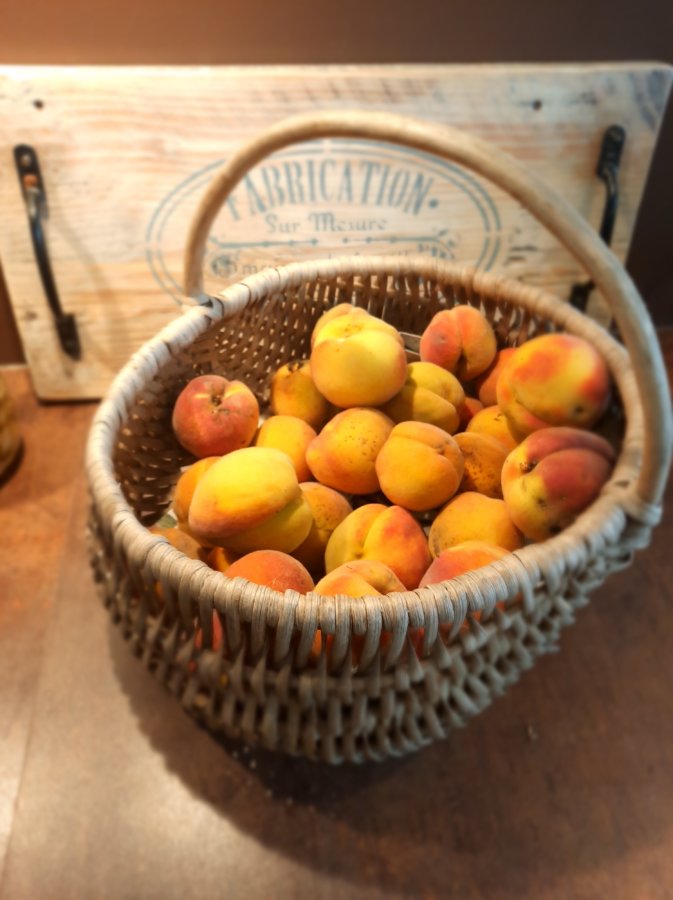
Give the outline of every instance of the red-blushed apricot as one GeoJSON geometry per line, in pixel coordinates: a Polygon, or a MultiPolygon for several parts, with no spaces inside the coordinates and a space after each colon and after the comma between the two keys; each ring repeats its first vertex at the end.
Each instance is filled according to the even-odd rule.
{"type": "Polygon", "coordinates": [[[304,594],[314,589],[314,582],[306,568],[296,559],[288,554],[273,550],[259,550],[248,553],[229,565],[226,572],[228,578],[242,577],[256,584],[266,586],[281,593],[287,590],[291,590],[304,594]]]}
{"type": "Polygon", "coordinates": [[[466,429],[469,423],[483,408],[481,401],[473,397],[466,397],[463,403],[458,409],[459,417],[459,429],[464,430],[466,429]]]}
{"type": "Polygon", "coordinates": [[[606,409],[610,399],[610,376],[606,363],[598,352],[588,341],[574,335],[560,333],[543,335],[520,345],[504,366],[497,381],[497,402],[507,419],[513,434],[520,439],[541,428],[559,426],[569,426],[588,429],[597,421],[606,409]]]}
{"type": "Polygon", "coordinates": [[[309,445],[306,455],[307,462],[313,475],[319,482],[344,493],[357,495],[372,493],[380,489],[375,467],[376,457],[392,430],[394,422],[378,410],[366,408],[353,408],[341,412],[328,422],[317,437],[309,445]]]}
{"type": "Polygon", "coordinates": [[[421,360],[434,363],[453,373],[462,381],[470,381],[488,369],[496,355],[497,345],[494,331],[486,318],[478,309],[468,306],[458,306],[452,309],[440,311],[433,318],[421,336],[420,345],[421,360]]]}
{"type": "Polygon", "coordinates": [[[475,380],[475,388],[479,399],[486,408],[497,404],[497,395],[496,391],[498,378],[504,366],[515,351],[515,348],[507,348],[497,351],[495,358],[487,370],[475,380]]]}
{"type": "Polygon", "coordinates": [[[429,546],[433,557],[437,557],[443,550],[461,543],[474,540],[487,542],[508,550],[520,549],[524,539],[514,524],[503,500],[487,497],[477,492],[465,492],[458,494],[450,500],[433,521],[429,533],[429,546]]]}
{"type": "Polygon", "coordinates": [[[325,565],[327,573],[348,562],[355,560],[375,560],[389,566],[408,590],[414,589],[430,563],[430,555],[426,537],[421,527],[411,514],[401,507],[373,503],[357,508],[337,526],[329,540],[325,555],[325,565]]]}
{"type": "MultiPolygon", "coordinates": [[[[444,550],[435,558],[421,580],[420,587],[441,583],[490,564],[507,555],[509,551],[495,545],[482,541],[466,541],[444,550]]],[[[440,625],[440,633],[445,639],[451,631],[451,625],[440,625]]],[[[420,630],[416,640],[416,645],[419,650],[424,632],[420,630]]],[[[478,621],[481,617],[481,613],[477,612],[472,614],[478,621]]],[[[468,625],[466,620],[463,624],[463,629],[467,629],[468,625]]],[[[505,604],[499,602],[498,606],[502,608],[505,604]]]]}
{"type": "Polygon", "coordinates": [[[605,439],[588,431],[566,427],[540,429],[534,432],[509,454],[502,469],[502,484],[504,499],[512,521],[531,540],[540,541],[552,536],[571,524],[579,514],[595,500],[611,474],[615,456],[613,449],[605,439]]]}
{"type": "Polygon", "coordinates": [[[442,582],[491,563],[505,556],[509,551],[501,547],[482,541],[466,541],[443,550],[433,561],[421,580],[420,587],[442,582]]]}
{"type": "MultiPolygon", "coordinates": [[[[324,596],[332,596],[343,595],[363,599],[369,596],[379,596],[398,591],[404,592],[405,586],[388,566],[378,561],[359,559],[341,565],[324,576],[315,586],[315,593],[324,596]]],[[[322,646],[322,634],[318,628],[314,638],[311,651],[311,657],[314,662],[319,658],[322,646]]],[[[363,638],[356,635],[352,641],[352,660],[357,664],[360,660],[363,643],[363,638]]],[[[390,644],[391,634],[382,631],[380,645],[383,650],[390,644]]],[[[329,655],[333,641],[331,636],[327,636],[325,652],[329,655]]]]}
{"type": "Polygon", "coordinates": [[[177,439],[184,448],[197,457],[220,456],[249,445],[256,432],[259,416],[259,407],[256,397],[246,385],[239,381],[229,381],[222,376],[212,374],[199,376],[190,381],[180,393],[173,408],[172,421],[173,430],[177,439]]]}

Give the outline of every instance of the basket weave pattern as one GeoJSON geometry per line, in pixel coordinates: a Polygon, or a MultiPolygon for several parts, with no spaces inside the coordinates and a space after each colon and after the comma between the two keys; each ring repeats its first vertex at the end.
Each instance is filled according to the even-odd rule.
{"type": "Polygon", "coordinates": [[[120,376],[97,417],[88,450],[92,500],[90,527],[91,558],[104,601],[136,652],[188,709],[211,729],[260,741],[267,747],[332,762],[378,759],[415,750],[479,713],[542,654],[556,649],[560,632],[608,574],[628,564],[635,549],[646,545],[658,508],[635,501],[630,491],[640,466],[642,419],[631,364],[624,348],[593,323],[547,294],[511,281],[423,260],[356,259],[297,265],[265,272],[227,290],[221,303],[194,309],[143,348],[120,376]],[[144,529],[164,513],[181,466],[194,461],[176,442],[170,424],[173,403],[184,384],[195,375],[215,371],[244,381],[266,405],[270,377],[283,362],[308,357],[312,327],[323,311],[340,302],[353,302],[404,331],[420,333],[437,311],[465,302],[480,308],[494,326],[500,347],[517,345],[541,333],[560,329],[583,335],[599,348],[612,371],[627,418],[623,448],[612,479],[597,502],[569,529],[545,544],[531,545],[491,565],[447,583],[371,600],[278,594],[239,579],[229,579],[186,557],[144,529]],[[218,651],[197,649],[196,633],[200,628],[209,646],[214,609],[220,620],[225,641],[218,651]],[[323,654],[316,664],[308,656],[317,628],[323,633],[323,654]],[[350,650],[353,635],[364,636],[360,662],[353,668],[350,650]],[[424,628],[424,644],[417,654],[408,638],[409,628],[424,628]],[[393,636],[384,652],[379,648],[382,630],[393,636]],[[334,635],[329,657],[324,652],[324,636],[334,635]],[[448,639],[439,634],[439,624],[451,626],[448,639]]]}

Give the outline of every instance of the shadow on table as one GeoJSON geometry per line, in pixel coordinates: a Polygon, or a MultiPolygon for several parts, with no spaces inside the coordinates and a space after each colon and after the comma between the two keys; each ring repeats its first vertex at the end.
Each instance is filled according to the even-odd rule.
{"type": "MultiPolygon", "coordinates": [[[[211,735],[195,724],[131,654],[118,631],[110,629],[111,651],[118,677],[144,734],[193,793],[261,844],[332,878],[420,896],[501,897],[528,896],[532,885],[545,885],[548,891],[570,871],[607,870],[625,854],[624,842],[614,832],[609,810],[619,806],[610,758],[606,763],[601,742],[593,748],[566,731],[573,704],[571,683],[560,698],[552,693],[562,680],[563,661],[552,657],[539,663],[538,673],[546,669],[546,682],[531,676],[465,730],[406,759],[362,766],[332,767],[275,754],[211,735]],[[528,715],[550,705],[559,709],[546,719],[543,735],[517,708],[517,702],[528,715]]],[[[589,735],[592,728],[590,714],[584,709],[589,735]]],[[[646,842],[645,832],[635,840],[646,842]]]]}

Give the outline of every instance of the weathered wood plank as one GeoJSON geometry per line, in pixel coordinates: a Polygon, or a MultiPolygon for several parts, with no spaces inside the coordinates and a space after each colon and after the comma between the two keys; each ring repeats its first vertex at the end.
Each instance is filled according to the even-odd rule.
{"type": "MultiPolygon", "coordinates": [[[[605,192],[594,171],[604,129],[617,122],[627,129],[627,140],[620,173],[620,205],[612,246],[622,260],[626,254],[672,76],[668,68],[654,64],[581,66],[379,66],[207,68],[0,68],[0,203],[6,212],[0,225],[0,252],[21,337],[40,397],[99,397],[133,350],[177,314],[183,249],[191,215],[219,163],[244,141],[286,115],[324,108],[383,109],[461,127],[489,140],[516,156],[567,198],[597,228],[600,222],[605,192]],[[12,154],[14,144],[31,143],[38,149],[49,200],[48,241],[64,308],[77,316],[83,347],[82,361],[73,362],[59,350],[37,272],[12,154]]],[[[505,194],[455,167],[388,145],[331,139],[287,150],[257,167],[216,220],[206,262],[207,285],[213,290],[260,267],[301,257],[359,252],[424,252],[501,271],[567,294],[581,274],[568,254],[505,194]]],[[[594,299],[594,314],[605,318],[604,307],[594,299]]]]}

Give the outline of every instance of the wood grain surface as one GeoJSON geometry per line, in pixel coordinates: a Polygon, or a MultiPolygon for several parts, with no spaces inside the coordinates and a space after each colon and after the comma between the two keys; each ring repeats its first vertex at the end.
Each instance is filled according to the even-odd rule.
{"type": "MultiPolygon", "coordinates": [[[[30,391],[25,370],[5,372],[20,414],[26,447],[22,464],[0,490],[1,563],[0,662],[3,687],[0,719],[3,747],[0,769],[0,845],[6,850],[0,874],[1,900],[83,898],[340,898],[598,898],[665,900],[673,894],[673,656],[670,652],[673,516],[673,488],[669,485],[665,519],[632,567],[605,583],[565,635],[558,654],[541,660],[504,698],[450,739],[407,759],[383,765],[334,769],[264,753],[244,745],[215,739],[195,725],[134,657],[100,605],[87,564],[84,535],[87,499],[81,461],[92,405],[38,406],[30,391]]],[[[661,335],[670,370],[673,357],[673,334],[661,335]]]]}
{"type": "MultiPolygon", "coordinates": [[[[134,350],[178,313],[181,263],[190,217],[218,165],[244,141],[291,114],[320,109],[384,110],[456,126],[489,140],[516,157],[562,195],[597,229],[601,221],[605,191],[595,171],[604,129],[617,122],[628,132],[620,173],[620,205],[612,244],[619,259],[625,259],[671,82],[671,68],[660,64],[550,66],[405,66],[40,68],[6,67],[0,71],[0,203],[5,213],[0,223],[0,251],[18,328],[39,395],[46,399],[99,397],[134,350]],[[31,143],[39,153],[48,199],[47,239],[64,310],[76,316],[83,348],[82,359],[76,363],[60,351],[37,271],[11,151],[19,143],[31,143]]],[[[377,252],[421,252],[497,270],[569,294],[572,283],[585,277],[568,253],[501,191],[455,167],[379,144],[326,140],[279,155],[257,167],[215,222],[206,262],[207,286],[214,291],[242,274],[298,257],[377,252]]],[[[594,297],[594,314],[606,318],[604,306],[594,297]]]]}

